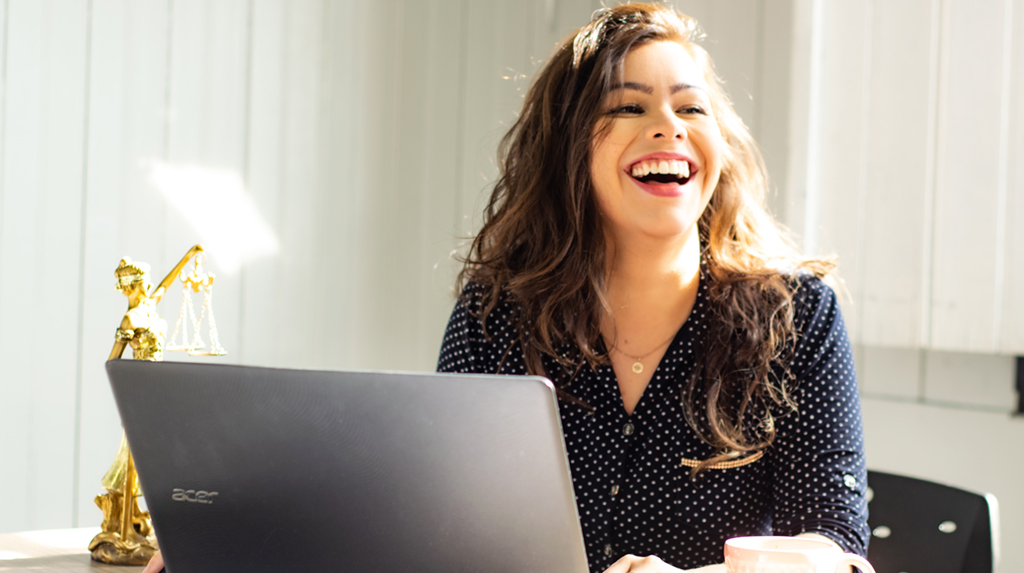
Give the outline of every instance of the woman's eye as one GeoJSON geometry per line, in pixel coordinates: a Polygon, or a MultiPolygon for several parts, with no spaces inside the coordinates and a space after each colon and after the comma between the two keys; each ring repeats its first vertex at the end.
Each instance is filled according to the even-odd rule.
{"type": "Polygon", "coordinates": [[[618,107],[612,110],[612,113],[619,114],[641,114],[644,110],[639,105],[635,104],[627,104],[618,107]]]}
{"type": "Polygon", "coordinates": [[[690,115],[691,114],[707,115],[706,111],[702,107],[694,105],[689,105],[683,107],[679,109],[679,113],[690,115]]]}

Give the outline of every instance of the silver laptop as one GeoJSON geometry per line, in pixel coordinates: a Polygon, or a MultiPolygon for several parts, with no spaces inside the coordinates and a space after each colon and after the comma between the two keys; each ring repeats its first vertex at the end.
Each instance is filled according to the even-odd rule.
{"type": "Polygon", "coordinates": [[[107,370],[169,573],[323,571],[419,573],[475,571],[584,573],[588,571],[553,387],[546,379],[531,377],[288,370],[237,366],[117,360],[107,362],[107,370]],[[207,491],[206,503],[194,503],[174,490],[207,491]]]}

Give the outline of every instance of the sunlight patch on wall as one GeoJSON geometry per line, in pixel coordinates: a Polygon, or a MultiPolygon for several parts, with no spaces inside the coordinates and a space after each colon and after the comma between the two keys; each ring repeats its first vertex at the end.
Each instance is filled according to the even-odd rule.
{"type": "Polygon", "coordinates": [[[279,252],[279,242],[277,236],[261,216],[238,173],[230,170],[214,169],[192,165],[182,165],[154,162],[149,165],[152,181],[167,201],[187,219],[197,232],[203,244],[225,273],[232,274],[238,271],[243,264],[279,252]]]}

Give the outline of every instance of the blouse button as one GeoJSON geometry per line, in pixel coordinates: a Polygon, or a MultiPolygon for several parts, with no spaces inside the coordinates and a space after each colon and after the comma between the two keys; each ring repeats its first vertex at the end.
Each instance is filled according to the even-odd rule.
{"type": "Polygon", "coordinates": [[[633,434],[635,430],[634,424],[630,423],[626,423],[624,426],[622,431],[625,436],[629,436],[633,434]]]}
{"type": "Polygon", "coordinates": [[[611,495],[614,496],[619,492],[619,485],[613,485],[611,488],[611,495]]]}
{"type": "Polygon", "coordinates": [[[606,544],[604,548],[604,553],[607,557],[611,557],[613,552],[613,549],[611,544],[606,544]]]}
{"type": "Polygon", "coordinates": [[[857,484],[857,480],[854,476],[849,474],[845,474],[843,480],[846,487],[852,490],[856,488],[857,484]]]}

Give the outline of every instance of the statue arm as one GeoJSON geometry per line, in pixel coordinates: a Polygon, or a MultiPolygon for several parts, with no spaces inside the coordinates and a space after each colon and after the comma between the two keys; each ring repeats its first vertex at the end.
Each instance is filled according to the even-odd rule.
{"type": "Polygon", "coordinates": [[[134,332],[134,327],[128,312],[123,318],[121,323],[115,333],[115,342],[108,360],[120,359],[127,346],[130,339],[125,337],[122,333],[134,332]]]}
{"type": "Polygon", "coordinates": [[[162,281],[158,285],[150,296],[148,297],[154,301],[154,305],[159,302],[168,287],[172,284],[174,280],[191,259],[197,254],[204,251],[203,245],[194,245],[162,281]]]}

